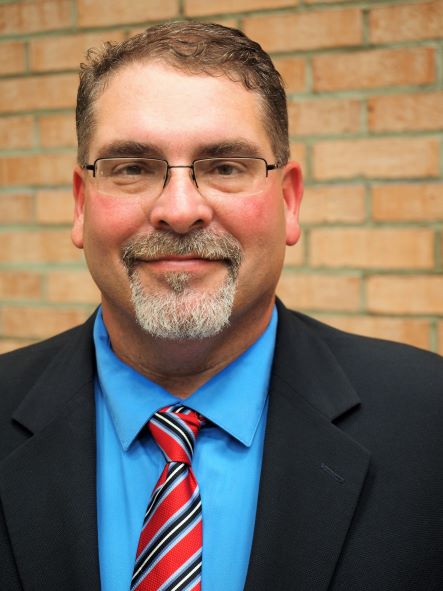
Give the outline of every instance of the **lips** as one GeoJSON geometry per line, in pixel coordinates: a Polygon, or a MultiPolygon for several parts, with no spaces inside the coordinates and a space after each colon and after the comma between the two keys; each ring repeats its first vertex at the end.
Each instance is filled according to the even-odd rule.
{"type": "Polygon", "coordinates": [[[151,269],[155,269],[160,271],[171,272],[175,271],[184,272],[197,272],[207,269],[208,265],[211,265],[219,263],[226,265],[227,263],[226,259],[217,259],[200,257],[195,255],[180,256],[174,255],[161,256],[161,257],[146,259],[147,258],[138,259],[137,262],[147,264],[151,269]]]}
{"type": "Polygon", "coordinates": [[[135,265],[140,262],[144,262],[154,266],[175,267],[184,269],[192,266],[196,267],[216,262],[228,265],[234,278],[237,274],[242,258],[242,251],[239,242],[232,236],[228,234],[218,234],[207,229],[199,229],[184,235],[180,235],[169,231],[154,231],[147,235],[133,237],[122,245],[122,259],[130,274],[133,270],[135,265]]]}
{"type": "Polygon", "coordinates": [[[163,255],[156,258],[140,259],[146,262],[170,261],[178,261],[199,260],[213,260],[206,257],[202,257],[196,254],[183,255],[174,253],[170,253],[172,254],[163,255]]]}

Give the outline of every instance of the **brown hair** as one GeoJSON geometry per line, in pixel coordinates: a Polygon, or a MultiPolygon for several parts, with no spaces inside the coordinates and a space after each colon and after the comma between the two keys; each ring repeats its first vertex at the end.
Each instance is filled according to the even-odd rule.
{"type": "Polygon", "coordinates": [[[77,98],[76,119],[78,146],[78,160],[81,165],[86,163],[88,148],[94,125],[94,104],[104,90],[108,81],[119,68],[134,62],[152,59],[160,60],[190,74],[224,75],[232,80],[241,82],[245,88],[254,92],[261,98],[263,113],[263,122],[270,139],[272,148],[279,163],[285,164],[289,156],[288,123],[286,97],[281,76],[275,68],[269,56],[258,43],[251,40],[239,30],[225,27],[219,24],[181,21],[162,24],[150,27],[143,32],[119,43],[105,43],[101,49],[90,49],[87,53],[87,63],[81,64],[80,81],[77,98]]]}

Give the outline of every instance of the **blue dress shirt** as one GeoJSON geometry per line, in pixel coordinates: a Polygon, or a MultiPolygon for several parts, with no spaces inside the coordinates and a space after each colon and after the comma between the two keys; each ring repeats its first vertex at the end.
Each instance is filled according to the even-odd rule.
{"type": "MultiPolygon", "coordinates": [[[[277,313],[275,308],[271,321],[263,334],[249,349],[182,402],[206,417],[212,423],[202,429],[196,443],[193,461],[193,468],[201,490],[203,520],[203,546],[202,591],[240,591],[244,588],[254,528],[267,410],[268,388],[276,335],[277,313]]],[[[118,359],[111,348],[100,310],[95,321],[94,335],[97,363],[96,397],[97,437],[97,500],[100,567],[102,591],[129,591],[137,545],[146,506],[165,463],[162,453],[147,431],[136,437],[156,410],[181,401],[118,359]]]]}

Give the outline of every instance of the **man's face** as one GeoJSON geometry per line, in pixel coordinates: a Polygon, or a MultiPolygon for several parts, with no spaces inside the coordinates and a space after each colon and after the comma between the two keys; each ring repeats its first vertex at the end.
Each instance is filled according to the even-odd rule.
{"type": "MultiPolygon", "coordinates": [[[[273,298],[283,261],[285,244],[294,244],[299,237],[298,210],[302,190],[299,170],[293,163],[281,170],[270,171],[262,192],[242,197],[208,198],[201,195],[193,182],[188,168],[173,168],[163,192],[154,199],[135,194],[124,197],[111,196],[99,191],[91,174],[76,168],[74,172],[75,217],[72,235],[75,246],[84,249],[90,271],[101,291],[105,322],[120,324],[134,320],[136,306],[139,324],[154,335],[170,338],[189,338],[211,336],[219,332],[230,322],[232,326],[242,321],[266,324],[273,304],[273,298]]],[[[263,125],[259,97],[224,76],[188,75],[160,63],[137,63],[123,68],[114,75],[95,105],[95,126],[89,152],[89,163],[101,157],[139,156],[165,159],[172,165],[187,165],[196,159],[214,156],[259,156],[271,164],[276,161],[263,125]]]]}

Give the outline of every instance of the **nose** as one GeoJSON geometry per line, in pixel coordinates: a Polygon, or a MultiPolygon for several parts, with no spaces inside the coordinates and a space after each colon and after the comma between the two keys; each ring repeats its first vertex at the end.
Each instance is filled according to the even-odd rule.
{"type": "Polygon", "coordinates": [[[169,170],[169,177],[161,195],[153,203],[150,212],[150,223],[157,229],[168,230],[183,234],[195,229],[206,227],[213,220],[213,212],[212,207],[205,198],[201,195],[192,179],[191,168],[174,168],[169,170]]]}

